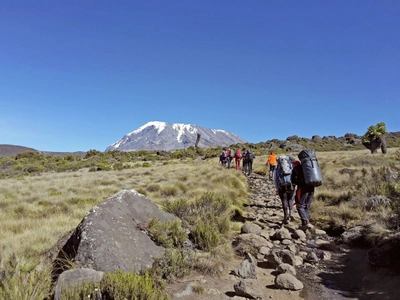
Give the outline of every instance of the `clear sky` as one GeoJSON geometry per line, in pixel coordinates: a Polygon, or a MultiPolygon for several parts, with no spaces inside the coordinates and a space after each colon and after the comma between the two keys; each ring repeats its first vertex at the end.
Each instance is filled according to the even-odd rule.
{"type": "Polygon", "coordinates": [[[25,146],[45,151],[86,151],[93,149],[102,151],[128,133],[150,121],[191,124],[230,131],[255,144],[275,138],[283,140],[292,135],[309,138],[313,136],[343,136],[348,132],[363,135],[370,125],[385,121],[388,132],[400,131],[400,1],[370,0],[301,1],[295,0],[122,0],[74,0],[62,1],[2,0],[0,6],[0,143],[25,146]]]}

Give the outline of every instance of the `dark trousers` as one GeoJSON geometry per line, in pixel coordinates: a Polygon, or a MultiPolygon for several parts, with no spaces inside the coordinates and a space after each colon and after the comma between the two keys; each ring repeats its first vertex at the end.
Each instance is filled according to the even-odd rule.
{"type": "Polygon", "coordinates": [[[244,173],[246,174],[248,170],[248,161],[243,159],[242,162],[243,160],[242,165],[242,169],[243,173],[244,173]]]}
{"type": "Polygon", "coordinates": [[[279,189],[278,193],[281,200],[284,213],[284,218],[285,220],[289,220],[290,216],[292,215],[292,211],[294,202],[294,190],[289,190],[279,189]]]}
{"type": "Polygon", "coordinates": [[[303,187],[298,187],[296,193],[296,201],[299,215],[301,219],[302,223],[302,225],[306,225],[310,220],[310,208],[313,200],[314,192],[314,187],[306,186],[301,186],[303,187]]]}
{"type": "Polygon", "coordinates": [[[247,165],[247,172],[249,176],[252,172],[252,170],[253,160],[248,160],[247,165]]]}

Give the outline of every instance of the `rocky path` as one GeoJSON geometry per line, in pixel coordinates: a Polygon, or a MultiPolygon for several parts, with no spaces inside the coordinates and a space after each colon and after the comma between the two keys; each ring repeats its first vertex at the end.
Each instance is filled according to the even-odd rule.
{"type": "MultiPolygon", "coordinates": [[[[372,283],[376,275],[371,272],[362,259],[366,254],[364,250],[351,251],[347,249],[338,247],[333,240],[322,230],[316,229],[305,231],[299,230],[300,222],[299,218],[286,225],[282,225],[283,213],[280,200],[276,193],[273,182],[260,175],[252,174],[248,179],[252,194],[247,210],[247,217],[240,234],[235,237],[232,243],[237,253],[242,253],[231,264],[231,269],[225,270],[221,276],[211,276],[201,275],[186,278],[180,282],[171,285],[168,289],[172,299],[183,299],[192,300],[199,299],[210,300],[233,299],[259,299],[294,300],[301,299],[314,300],[325,299],[329,300],[358,299],[398,299],[384,289],[377,291],[372,283]]],[[[396,278],[391,278],[396,286],[396,278]]]]}

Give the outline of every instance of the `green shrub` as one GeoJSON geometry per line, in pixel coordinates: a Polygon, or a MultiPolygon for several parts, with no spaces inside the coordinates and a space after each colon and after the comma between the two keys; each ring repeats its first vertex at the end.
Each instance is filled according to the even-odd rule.
{"type": "Polygon", "coordinates": [[[101,286],[102,294],[105,299],[122,300],[170,300],[169,296],[164,294],[164,287],[157,285],[152,276],[150,276],[149,272],[144,272],[143,274],[127,273],[117,270],[114,274],[105,274],[101,282],[101,286]]]}
{"type": "Polygon", "coordinates": [[[153,278],[155,278],[159,281],[163,279],[167,280],[169,282],[174,278],[180,278],[190,274],[194,261],[193,254],[190,250],[178,249],[174,249],[170,248],[166,250],[164,256],[160,258],[155,258],[153,265],[151,270],[149,271],[153,278]]]}
{"type": "Polygon", "coordinates": [[[163,202],[164,210],[170,213],[174,214],[181,219],[187,220],[187,218],[191,213],[191,206],[190,202],[186,199],[180,198],[180,199],[169,201],[167,200],[163,202]]]}
{"type": "Polygon", "coordinates": [[[195,242],[200,249],[207,251],[209,251],[217,247],[220,240],[220,233],[215,223],[216,222],[210,221],[212,222],[207,221],[203,222],[204,221],[199,221],[196,226],[192,229],[192,234],[195,242]]]}
{"type": "Polygon", "coordinates": [[[149,226],[149,230],[156,242],[167,248],[176,247],[181,247],[186,240],[187,240],[187,236],[186,231],[182,229],[179,220],[175,220],[174,222],[165,222],[161,223],[157,218],[153,218],[150,222],[149,226]]]}
{"type": "Polygon", "coordinates": [[[73,287],[64,287],[61,293],[61,298],[62,300],[93,299],[97,299],[97,294],[102,292],[100,290],[100,284],[98,283],[90,282],[86,282],[81,284],[80,284],[73,287]]]}
{"type": "Polygon", "coordinates": [[[124,165],[120,162],[118,162],[114,164],[113,167],[114,170],[122,170],[124,169],[124,165]]]}

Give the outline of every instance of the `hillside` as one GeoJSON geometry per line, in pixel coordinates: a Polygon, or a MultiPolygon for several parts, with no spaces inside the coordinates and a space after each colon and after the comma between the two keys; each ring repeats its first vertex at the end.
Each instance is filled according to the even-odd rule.
{"type": "Polygon", "coordinates": [[[39,152],[45,154],[45,155],[58,156],[64,156],[72,154],[73,155],[79,156],[83,156],[87,153],[82,151],[70,152],[59,152],[45,151],[41,151],[31,148],[23,146],[13,145],[4,144],[0,144],[0,157],[12,156],[16,156],[19,153],[27,151],[39,152]]]}
{"type": "Polygon", "coordinates": [[[32,148],[21,146],[16,145],[0,144],[0,157],[5,156],[14,156],[21,152],[28,151],[38,151],[32,148]]]}

